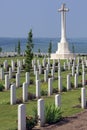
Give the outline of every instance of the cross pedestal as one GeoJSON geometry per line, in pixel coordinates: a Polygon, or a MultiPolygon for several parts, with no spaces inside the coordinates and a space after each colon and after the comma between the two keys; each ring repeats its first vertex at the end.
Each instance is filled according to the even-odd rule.
{"type": "Polygon", "coordinates": [[[65,4],[62,4],[62,7],[57,11],[61,12],[61,39],[59,43],[58,44],[58,50],[55,52],[57,53],[51,54],[51,59],[66,59],[75,58],[75,54],[71,53],[69,49],[67,40],[66,39],[66,12],[70,10],[67,8],[65,8],[65,4]]]}

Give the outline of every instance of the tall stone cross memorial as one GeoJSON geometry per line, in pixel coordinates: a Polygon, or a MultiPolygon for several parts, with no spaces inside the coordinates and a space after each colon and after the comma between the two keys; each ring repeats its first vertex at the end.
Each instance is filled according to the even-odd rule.
{"type": "Polygon", "coordinates": [[[70,11],[69,10],[69,9],[65,7],[65,4],[62,4],[61,8],[57,11],[61,12],[61,39],[59,43],[58,44],[58,50],[55,52],[57,53],[51,54],[51,59],[63,59],[74,58],[75,56],[75,54],[71,53],[69,49],[67,40],[66,39],[66,12],[70,11]]]}

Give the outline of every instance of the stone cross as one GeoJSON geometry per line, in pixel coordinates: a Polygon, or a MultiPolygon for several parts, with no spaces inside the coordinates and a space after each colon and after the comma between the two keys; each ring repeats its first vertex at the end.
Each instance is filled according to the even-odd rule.
{"type": "Polygon", "coordinates": [[[65,8],[65,4],[62,4],[62,7],[57,11],[61,12],[61,42],[67,41],[66,40],[66,26],[65,24],[66,20],[65,22],[66,16],[66,12],[70,10],[67,8],[65,8]]]}

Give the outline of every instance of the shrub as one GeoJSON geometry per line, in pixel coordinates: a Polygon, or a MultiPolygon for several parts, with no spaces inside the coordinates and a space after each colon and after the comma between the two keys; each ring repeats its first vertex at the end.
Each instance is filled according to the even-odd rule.
{"type": "Polygon", "coordinates": [[[51,124],[55,123],[61,120],[62,118],[62,113],[60,108],[55,106],[54,104],[50,104],[50,105],[45,106],[45,119],[46,123],[51,124]]]}
{"type": "Polygon", "coordinates": [[[6,71],[9,71],[9,69],[11,66],[12,65],[8,65],[6,71]]]}
{"type": "Polygon", "coordinates": [[[56,72],[58,72],[58,68],[56,66],[55,71],[56,72]]]}
{"type": "Polygon", "coordinates": [[[11,77],[15,79],[17,77],[15,75],[11,75],[13,76],[11,77]]]}
{"type": "Polygon", "coordinates": [[[79,75],[82,75],[81,71],[80,73],[79,71],[79,75]]]}
{"type": "Polygon", "coordinates": [[[65,71],[63,67],[61,67],[61,71],[65,71]]]}
{"type": "Polygon", "coordinates": [[[65,87],[64,86],[62,91],[65,92],[67,91],[67,88],[65,87]]]}
{"type": "Polygon", "coordinates": [[[50,75],[48,75],[48,78],[52,78],[52,76],[50,75]]]}
{"type": "Polygon", "coordinates": [[[35,99],[36,98],[35,94],[29,93],[28,94],[28,99],[31,100],[35,99]]]}
{"type": "Polygon", "coordinates": [[[41,96],[47,96],[48,92],[47,94],[47,91],[42,90],[41,92],[41,96]]]}
{"type": "Polygon", "coordinates": [[[32,130],[32,129],[37,123],[38,122],[37,109],[36,107],[33,107],[34,116],[27,116],[26,119],[26,130],[32,130]]]}
{"type": "Polygon", "coordinates": [[[82,84],[80,83],[79,82],[78,87],[82,87],[82,84]]]}
{"type": "Polygon", "coordinates": [[[53,93],[58,93],[58,88],[53,88],[53,93]]]}
{"type": "Polygon", "coordinates": [[[25,65],[22,65],[22,68],[25,69],[25,65]]]}
{"type": "Polygon", "coordinates": [[[55,66],[58,66],[58,62],[55,62],[55,66]]]}
{"type": "Polygon", "coordinates": [[[21,104],[23,102],[22,97],[18,98],[17,97],[16,102],[17,104],[21,104]]]}
{"type": "Polygon", "coordinates": [[[71,81],[71,88],[74,88],[74,85],[71,81]]]}
{"type": "Polygon", "coordinates": [[[0,91],[3,91],[4,87],[1,83],[0,86],[0,91]]]}
{"type": "Polygon", "coordinates": [[[31,85],[35,83],[34,82],[33,79],[30,79],[30,83],[31,85]]]}
{"type": "Polygon", "coordinates": [[[37,121],[34,117],[30,116],[27,116],[26,119],[26,130],[32,130],[32,128],[36,125],[37,121]]]}

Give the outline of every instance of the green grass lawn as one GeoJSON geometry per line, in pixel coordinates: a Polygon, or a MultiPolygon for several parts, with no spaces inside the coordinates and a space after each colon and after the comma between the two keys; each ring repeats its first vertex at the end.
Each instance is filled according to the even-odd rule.
{"type": "MultiPolygon", "coordinates": [[[[0,92],[0,130],[14,130],[17,126],[17,114],[18,104],[14,105],[10,105],[10,90],[6,91],[0,92]]],[[[62,101],[61,109],[63,113],[63,116],[70,116],[72,115],[80,112],[84,110],[80,108],[82,107],[77,107],[80,106],[79,98],[81,93],[81,88],[76,88],[78,89],[73,89],[67,92],[62,92],[61,95],[61,103],[62,101]]],[[[36,107],[37,107],[37,100],[35,99],[33,100],[27,100],[29,101],[25,103],[26,107],[26,115],[33,115],[33,108],[36,107]]],[[[30,79],[34,81],[34,83],[28,86],[28,92],[35,94],[35,75],[34,77],[33,72],[31,72],[30,75],[30,79]]],[[[44,97],[45,104],[54,104],[55,100],[55,95],[53,92],[53,95],[49,97],[47,96],[42,96],[43,99],[44,97]]],[[[71,73],[71,71],[67,71],[62,71],[61,74],[63,83],[63,87],[65,87],[66,89],[67,84],[66,80],[68,72],[69,73],[71,73]]],[[[57,79],[53,80],[53,88],[58,88],[58,73],[56,72],[54,76],[57,79]]],[[[44,82],[41,82],[40,87],[41,85],[41,91],[47,91],[48,89],[48,83],[44,82]]],[[[21,98],[22,96],[22,87],[16,89],[16,96],[17,98],[21,98]]],[[[21,86],[25,80],[25,72],[22,72],[21,75],[20,80],[21,78],[21,86]]],[[[1,58],[0,63],[1,65],[5,59],[9,61],[8,62],[10,65],[11,58],[1,58]]],[[[80,75],[78,79],[78,83],[81,84],[81,82],[82,76],[80,75]]],[[[44,75],[42,74],[39,76],[41,81],[43,81],[44,77],[44,75]]],[[[16,61],[18,59],[22,60],[24,58],[20,57],[16,57],[15,60],[16,61]]],[[[75,78],[71,77],[71,82],[74,83],[74,79],[75,78]]],[[[10,82],[15,82],[15,79],[11,79],[10,82]]],[[[0,79],[0,83],[4,84],[4,79],[2,82],[0,79]]],[[[42,58],[40,58],[40,62],[42,63],[42,58]]],[[[63,65],[63,62],[65,61],[61,61],[61,65],[63,65]]],[[[87,80],[87,76],[86,74],[86,78],[87,80]]],[[[51,75],[50,72],[49,75],[51,75]]],[[[52,61],[51,62],[52,64],[52,61]]]]}

